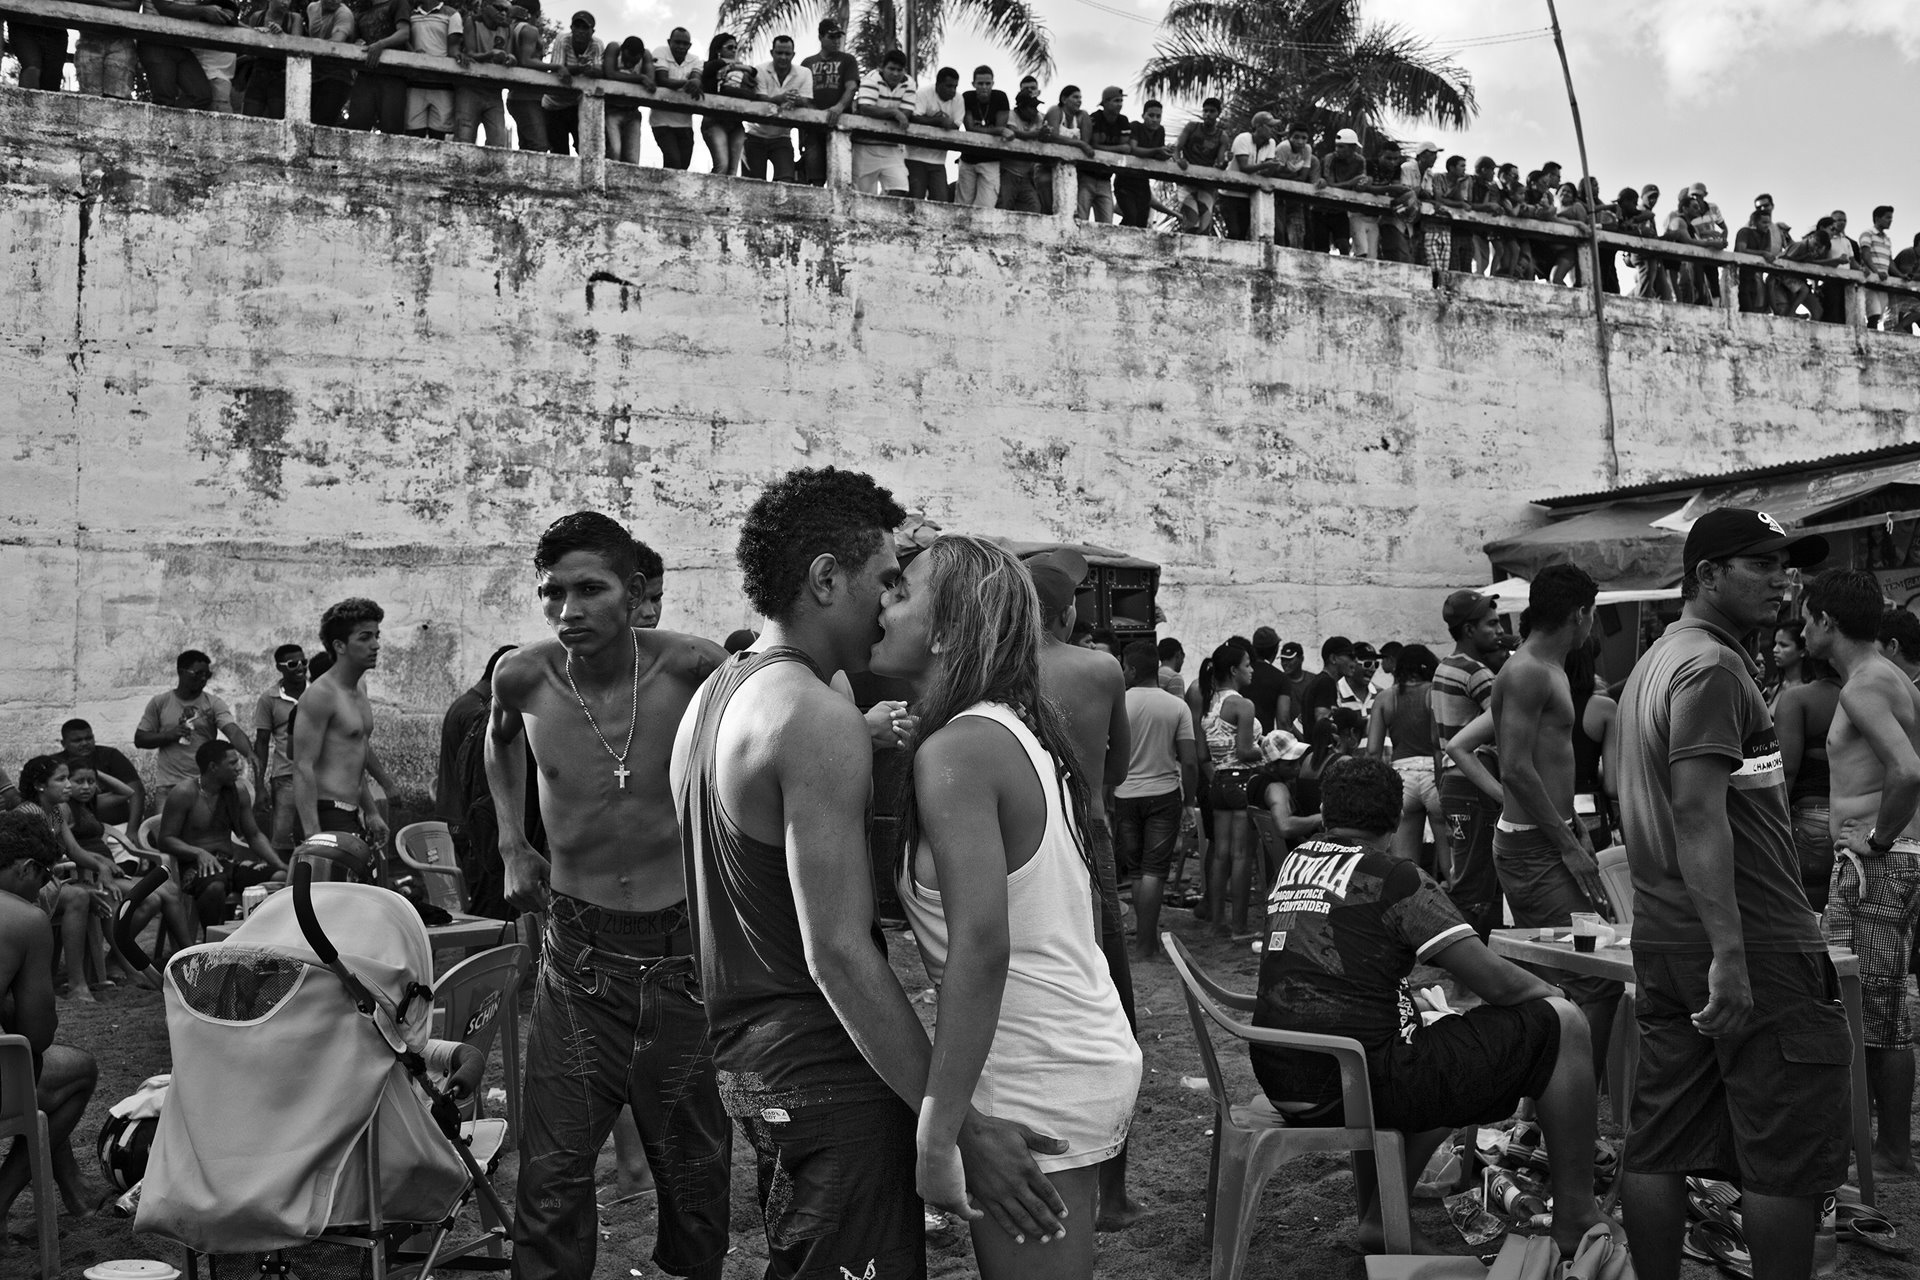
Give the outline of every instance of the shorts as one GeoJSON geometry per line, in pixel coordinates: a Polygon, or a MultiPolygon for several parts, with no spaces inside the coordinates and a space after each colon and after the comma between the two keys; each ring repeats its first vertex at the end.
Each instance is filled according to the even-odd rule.
{"type": "Polygon", "coordinates": [[[1907,995],[1907,967],[1915,944],[1916,920],[1920,915],[1920,841],[1904,837],[1884,856],[1865,856],[1842,853],[1836,859],[1830,883],[1824,927],[1829,944],[1849,947],[1859,959],[1866,1046],[1879,1050],[1909,1047],[1913,1038],[1907,995]]]}
{"type": "Polygon", "coordinates": [[[1165,879],[1169,871],[1179,839],[1182,812],[1181,793],[1175,790],[1157,795],[1115,798],[1114,831],[1118,865],[1121,872],[1165,879]]]}
{"type": "Polygon", "coordinates": [[[138,64],[133,39],[81,31],[73,54],[76,76],[82,93],[131,100],[133,85],[133,69],[138,64]]]}
{"type": "MultiPolygon", "coordinates": [[[[1493,837],[1493,851],[1499,882],[1510,905],[1515,927],[1570,926],[1572,913],[1602,910],[1588,899],[1547,834],[1535,827],[1516,832],[1497,828],[1493,837]]],[[[1609,979],[1528,965],[1564,990],[1570,999],[1581,1005],[1617,1001],[1624,991],[1623,983],[1609,979]]]]}
{"type": "Polygon", "coordinates": [[[903,150],[881,150],[878,154],[857,144],[854,148],[853,167],[853,185],[856,190],[879,194],[895,191],[904,192],[910,188],[903,150]]]}
{"type": "MultiPolygon", "coordinates": [[[[1409,1133],[1497,1122],[1512,1115],[1521,1098],[1536,1098],[1547,1088],[1560,1052],[1560,1014],[1543,998],[1508,1006],[1482,1005],[1421,1027],[1410,1045],[1397,1037],[1367,1054],[1375,1127],[1398,1129],[1409,1133]]],[[[1316,1110],[1288,1117],[1298,1125],[1337,1127],[1345,1124],[1338,1071],[1331,1058],[1316,1055],[1329,1073],[1309,1101],[1332,1096],[1316,1110]]],[[[1271,1100],[1299,1093],[1301,1073],[1255,1060],[1255,1073],[1271,1100]]],[[[1299,1057],[1292,1054],[1284,1061],[1290,1068],[1299,1057]]]]}
{"type": "Polygon", "coordinates": [[[320,831],[352,834],[364,840],[368,835],[359,807],[324,798],[317,800],[317,814],[320,831]]]}
{"type": "Polygon", "coordinates": [[[1393,760],[1392,767],[1402,778],[1403,811],[1413,808],[1434,809],[1439,807],[1439,796],[1432,755],[1419,755],[1393,760]]]}
{"type": "Polygon", "coordinates": [[[424,129],[450,133],[453,127],[454,97],[452,90],[411,87],[407,90],[406,127],[409,131],[424,129]]]}
{"type": "Polygon", "coordinates": [[[188,897],[196,897],[217,881],[224,881],[226,894],[243,893],[246,889],[270,881],[276,873],[273,869],[260,863],[229,858],[221,858],[222,872],[217,875],[196,874],[184,883],[183,888],[188,897]]]}
{"type": "Polygon", "coordinates": [[[1263,771],[1251,768],[1231,767],[1216,769],[1209,788],[1208,802],[1211,809],[1236,811],[1248,809],[1250,798],[1260,794],[1264,787],[1265,779],[1263,771]]]}
{"type": "Polygon", "coordinates": [[[1749,1021],[1737,1036],[1714,1039],[1700,1034],[1689,1020],[1706,1002],[1710,953],[1635,953],[1636,1013],[1642,1047],[1623,1166],[1631,1172],[1654,1175],[1705,1175],[1729,1178],[1757,1194],[1801,1198],[1825,1194],[1845,1181],[1851,1120],[1851,1040],[1833,966],[1826,953],[1749,953],[1745,955],[1754,1002],[1749,1021]]]}
{"type": "Polygon", "coordinates": [[[1827,905],[1830,883],[1835,864],[1834,844],[1831,833],[1831,817],[1829,804],[1815,798],[1794,801],[1792,812],[1794,843],[1800,880],[1812,911],[1823,913],[1827,905]]]}
{"type": "Polygon", "coordinates": [[[1438,786],[1444,817],[1448,826],[1453,863],[1452,876],[1445,888],[1451,900],[1484,941],[1501,920],[1499,879],[1492,853],[1493,834],[1501,806],[1455,768],[1439,776],[1438,786]]]}
{"type": "Polygon", "coordinates": [[[765,1271],[768,1280],[842,1280],[842,1276],[925,1278],[924,1205],[915,1189],[916,1115],[895,1097],[871,1101],[799,1107],[737,1118],[737,1123],[754,1148],[769,1256],[765,1271]]]}

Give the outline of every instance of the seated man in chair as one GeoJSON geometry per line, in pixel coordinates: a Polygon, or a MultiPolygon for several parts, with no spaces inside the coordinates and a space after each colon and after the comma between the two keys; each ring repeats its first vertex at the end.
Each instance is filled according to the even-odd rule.
{"type": "MultiPolygon", "coordinates": [[[[1592,1195],[1597,1101],[1586,1019],[1556,987],[1490,952],[1433,879],[1391,851],[1400,811],[1401,779],[1386,762],[1356,756],[1335,763],[1321,778],[1325,833],[1292,849],[1282,864],[1268,903],[1267,939],[1259,974],[1255,1026],[1350,1037],[1366,1048],[1375,1126],[1406,1132],[1406,1175],[1411,1185],[1451,1129],[1509,1118],[1522,1097],[1535,1098],[1550,1157],[1554,1206],[1553,1239],[1569,1254],[1589,1227],[1604,1220],[1592,1195]],[[1424,1026],[1407,979],[1420,963],[1439,965],[1485,1004],[1424,1026]]],[[[1296,1125],[1344,1125],[1339,1066],[1326,1054],[1253,1046],[1253,1069],[1268,1099],[1296,1125]]],[[[1355,1159],[1362,1245],[1372,1253],[1382,1249],[1381,1212],[1372,1157],[1355,1159]]],[[[1437,1252],[1415,1232],[1416,1252],[1437,1252]]]]}
{"type": "Polygon", "coordinates": [[[179,860],[177,873],[189,898],[196,903],[202,924],[218,924],[226,919],[226,895],[270,880],[285,879],[286,865],[258,826],[250,804],[237,787],[243,762],[231,744],[217,738],[200,746],[195,755],[198,777],[174,786],[166,796],[154,843],[158,851],[179,860]]]}
{"type": "MultiPolygon", "coordinates": [[[[0,1034],[20,1034],[28,1040],[35,1062],[37,1105],[46,1114],[54,1180],[68,1214],[84,1214],[92,1208],[94,1196],[79,1169],[69,1141],[94,1091],[98,1070],[91,1054],[52,1041],[58,1024],[52,979],[53,928],[36,903],[62,850],[41,813],[27,808],[0,815],[0,1034]]],[[[0,1223],[31,1178],[26,1142],[16,1141],[0,1165],[0,1223]]]]}

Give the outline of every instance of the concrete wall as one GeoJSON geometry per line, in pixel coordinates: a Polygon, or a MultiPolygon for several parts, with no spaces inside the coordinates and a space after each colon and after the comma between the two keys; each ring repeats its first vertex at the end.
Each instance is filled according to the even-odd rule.
{"type": "MultiPolygon", "coordinates": [[[[526,559],[549,519],[584,505],[616,512],[667,558],[667,625],[716,636],[750,621],[730,561],[736,521],[763,481],[797,464],[861,466],[945,528],[1106,543],[1163,562],[1167,627],[1195,652],[1264,621],[1313,646],[1325,634],[1433,639],[1443,590],[1485,580],[1481,542],[1532,522],[1528,498],[1608,485],[1594,332],[1584,295],[1472,278],[1436,292],[1426,270],[614,165],[604,190],[581,190],[574,161],[0,90],[0,565],[14,597],[0,618],[0,759],[13,766],[76,708],[124,745],[146,695],[170,682],[172,654],[191,644],[216,656],[216,691],[239,703],[270,682],[269,649],[289,637],[309,643],[326,602],[366,593],[390,610],[375,699],[395,713],[435,715],[501,640],[540,634],[526,559]]],[[[1611,299],[1620,484],[1806,457],[1913,438],[1920,346],[1905,337],[1611,299]]]]}

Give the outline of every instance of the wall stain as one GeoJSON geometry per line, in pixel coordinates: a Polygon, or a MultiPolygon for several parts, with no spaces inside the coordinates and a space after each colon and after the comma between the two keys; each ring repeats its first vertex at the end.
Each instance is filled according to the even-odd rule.
{"type": "Polygon", "coordinates": [[[287,433],[294,417],[293,393],[285,388],[252,387],[233,390],[231,402],[221,407],[221,423],[227,434],[229,448],[236,452],[245,450],[248,460],[245,483],[257,496],[277,500],[284,497],[283,463],[287,450],[287,433]]]}

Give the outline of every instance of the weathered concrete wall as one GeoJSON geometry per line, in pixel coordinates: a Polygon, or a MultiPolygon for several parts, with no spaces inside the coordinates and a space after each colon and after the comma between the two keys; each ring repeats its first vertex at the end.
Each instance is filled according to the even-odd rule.
{"type": "MultiPolygon", "coordinates": [[[[76,707],[124,743],[144,697],[171,680],[171,655],[190,644],[216,655],[216,689],[238,703],[269,682],[272,644],[312,638],[321,607],[344,594],[371,594],[390,609],[376,697],[396,711],[436,713],[501,640],[539,634],[526,556],[547,520],[582,505],[615,511],[667,557],[667,624],[716,636],[750,620],[730,566],[735,524],[761,483],[792,465],[837,463],[869,469],[944,527],[1108,543],[1163,562],[1168,629],[1195,650],[1264,621],[1313,645],[1325,633],[1433,638],[1442,590],[1483,579],[1482,540],[1528,522],[1527,498],[1607,485],[1594,335],[1585,296],[1481,279],[1434,291],[1424,270],[614,165],[605,191],[581,192],[572,161],[320,130],[316,157],[268,123],[8,90],[0,93],[0,452],[5,464],[0,559],[14,598],[0,623],[0,756],[12,765],[76,707]]],[[[1913,436],[1920,344],[1895,336],[1611,299],[1620,483],[1859,449],[1913,436]]]]}

